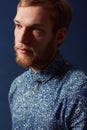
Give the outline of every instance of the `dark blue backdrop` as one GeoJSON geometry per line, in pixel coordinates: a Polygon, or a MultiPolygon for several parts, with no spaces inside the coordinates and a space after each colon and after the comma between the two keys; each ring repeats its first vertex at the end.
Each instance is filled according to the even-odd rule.
{"type": "MultiPolygon", "coordinates": [[[[15,62],[15,58],[13,48],[14,37],[13,34],[14,25],[13,24],[13,19],[15,15],[16,11],[16,6],[18,2],[19,1],[5,0],[7,1],[2,1],[0,4],[0,58],[1,56],[0,64],[1,68],[0,69],[0,130],[11,130],[11,120],[8,102],[8,93],[10,86],[11,83],[16,76],[22,73],[25,69],[22,68],[18,66],[15,62]]],[[[71,62],[84,70],[87,70],[87,32],[86,34],[87,28],[87,9],[86,7],[87,1],[77,0],[70,0],[70,2],[73,8],[73,15],[74,15],[72,23],[70,26],[67,37],[65,42],[61,48],[61,50],[64,56],[71,62]]]]}

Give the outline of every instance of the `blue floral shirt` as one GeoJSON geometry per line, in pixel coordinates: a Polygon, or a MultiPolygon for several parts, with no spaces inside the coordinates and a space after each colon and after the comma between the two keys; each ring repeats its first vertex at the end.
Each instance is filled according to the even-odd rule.
{"type": "Polygon", "coordinates": [[[10,89],[9,94],[9,101],[12,118],[12,130],[87,130],[87,76],[81,71],[69,64],[57,53],[57,54],[54,60],[44,69],[36,73],[33,73],[31,69],[28,70],[16,78],[13,82],[10,89]]]}

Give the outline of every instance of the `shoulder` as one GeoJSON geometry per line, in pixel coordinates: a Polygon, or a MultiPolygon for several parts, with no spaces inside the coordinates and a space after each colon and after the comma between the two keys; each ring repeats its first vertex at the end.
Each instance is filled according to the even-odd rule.
{"type": "Polygon", "coordinates": [[[20,86],[24,81],[27,76],[27,75],[29,72],[30,71],[26,71],[14,79],[12,83],[9,91],[8,98],[9,102],[10,102],[14,94],[18,88],[18,86],[20,86]]]}
{"type": "Polygon", "coordinates": [[[67,88],[69,84],[70,85],[72,86],[70,87],[76,86],[74,87],[78,86],[83,85],[81,84],[87,83],[87,76],[84,71],[77,69],[71,69],[73,70],[69,70],[66,74],[64,78],[64,83],[67,84],[67,88]]]}
{"type": "Polygon", "coordinates": [[[81,80],[82,78],[82,80],[86,78],[87,80],[87,76],[85,72],[79,69],[73,69],[71,70],[67,73],[71,76],[69,77],[72,78],[76,80],[76,79],[80,80],[79,79],[81,80]]]}
{"type": "Polygon", "coordinates": [[[77,95],[81,96],[79,95],[83,96],[82,95],[87,97],[87,77],[86,73],[84,71],[77,69],[75,70],[69,71],[67,74],[66,78],[64,78],[68,80],[64,82],[66,83],[65,84],[67,85],[67,91],[68,89],[67,94],[68,92],[70,96],[70,94],[73,95],[73,94],[77,96],[75,97],[79,96],[77,95]],[[86,92],[86,95],[83,94],[85,94],[86,92]]]}
{"type": "Polygon", "coordinates": [[[66,74],[62,80],[62,91],[66,98],[72,100],[70,98],[74,99],[75,98],[82,99],[83,98],[87,98],[87,76],[82,70],[76,69],[72,69],[74,70],[69,70],[66,74]]]}
{"type": "Polygon", "coordinates": [[[28,71],[23,72],[21,75],[20,75],[15,78],[12,83],[11,86],[12,90],[14,87],[15,86],[16,86],[24,81],[24,80],[27,76],[28,71]]]}

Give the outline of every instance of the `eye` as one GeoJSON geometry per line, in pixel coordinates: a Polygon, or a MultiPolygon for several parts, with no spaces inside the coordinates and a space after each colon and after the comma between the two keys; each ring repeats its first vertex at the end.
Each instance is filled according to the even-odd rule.
{"type": "Polygon", "coordinates": [[[39,36],[40,36],[44,33],[43,32],[41,29],[37,28],[33,28],[33,34],[39,36]]]}
{"type": "Polygon", "coordinates": [[[37,29],[33,29],[33,32],[40,33],[41,31],[42,30],[35,28],[37,29]]]}
{"type": "Polygon", "coordinates": [[[23,27],[19,24],[15,24],[15,26],[17,29],[21,29],[23,27]]]}

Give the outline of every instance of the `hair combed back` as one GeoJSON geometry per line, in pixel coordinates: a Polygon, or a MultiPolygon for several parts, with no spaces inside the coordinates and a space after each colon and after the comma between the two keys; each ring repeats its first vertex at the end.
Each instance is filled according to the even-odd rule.
{"type": "Polygon", "coordinates": [[[52,21],[53,19],[53,23],[54,31],[55,31],[60,28],[63,27],[68,27],[71,22],[72,18],[72,11],[71,7],[67,1],[65,0],[20,0],[18,4],[18,7],[25,6],[36,6],[38,5],[43,6],[47,9],[49,10],[51,17],[52,21]]]}

